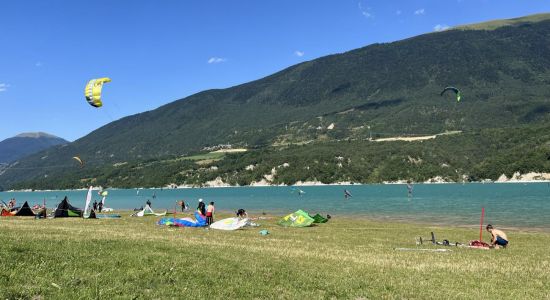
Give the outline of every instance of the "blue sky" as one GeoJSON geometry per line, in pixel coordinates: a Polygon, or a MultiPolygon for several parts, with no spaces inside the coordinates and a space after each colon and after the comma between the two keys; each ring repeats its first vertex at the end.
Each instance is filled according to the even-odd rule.
{"type": "Polygon", "coordinates": [[[205,89],[228,87],[260,78],[300,62],[365,46],[373,43],[393,41],[452,26],[550,11],[550,0],[409,0],[387,1],[327,0],[188,0],[182,1],[108,0],[81,1],[73,0],[0,1],[0,103],[1,111],[0,140],[28,131],[44,131],[73,141],[116,119],[155,108],[205,89]],[[113,81],[104,87],[104,107],[97,110],[86,103],[83,94],[84,85],[90,78],[109,76],[113,81]]]}

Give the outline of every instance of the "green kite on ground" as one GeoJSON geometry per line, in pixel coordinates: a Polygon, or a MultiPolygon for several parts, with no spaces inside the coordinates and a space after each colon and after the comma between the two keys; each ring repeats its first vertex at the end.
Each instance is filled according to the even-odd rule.
{"type": "Polygon", "coordinates": [[[301,210],[299,210],[295,212],[284,217],[280,220],[279,220],[278,224],[285,227],[304,227],[311,226],[311,224],[315,221],[314,219],[310,217],[308,213],[301,210]]]}

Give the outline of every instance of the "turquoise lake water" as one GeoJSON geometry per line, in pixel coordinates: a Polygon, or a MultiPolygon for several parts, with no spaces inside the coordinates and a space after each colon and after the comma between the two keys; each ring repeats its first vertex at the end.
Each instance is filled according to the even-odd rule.
{"type": "MultiPolygon", "coordinates": [[[[286,214],[302,208],[311,213],[329,214],[333,216],[354,215],[380,219],[398,220],[427,223],[472,226],[479,223],[481,208],[485,208],[485,224],[491,223],[497,226],[550,229],[550,183],[496,183],[490,184],[470,183],[468,184],[414,184],[413,197],[408,197],[407,185],[382,185],[322,186],[298,187],[305,192],[300,196],[294,187],[242,187],[220,188],[168,189],[110,189],[105,206],[123,210],[133,209],[142,206],[150,198],[154,210],[168,209],[173,212],[176,201],[183,199],[190,203],[191,209],[196,208],[198,198],[202,198],[207,202],[214,201],[217,210],[232,211],[243,208],[252,213],[286,214]],[[344,196],[344,189],[349,190],[353,196],[346,200],[344,196]]],[[[18,206],[28,200],[30,205],[39,204],[45,199],[48,208],[52,208],[66,196],[75,207],[84,207],[86,191],[73,191],[23,192],[0,192],[0,199],[7,202],[15,196],[18,206]]],[[[100,196],[94,191],[94,200],[101,200],[100,196]]]]}

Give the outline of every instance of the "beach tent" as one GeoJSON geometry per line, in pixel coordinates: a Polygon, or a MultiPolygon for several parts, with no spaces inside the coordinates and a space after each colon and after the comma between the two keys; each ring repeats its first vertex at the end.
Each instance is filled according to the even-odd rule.
{"type": "Polygon", "coordinates": [[[314,219],[310,217],[308,213],[303,211],[304,210],[299,210],[295,212],[286,216],[279,220],[278,224],[285,227],[304,227],[311,226],[311,225],[314,221],[314,219]]]}
{"type": "Polygon", "coordinates": [[[35,215],[35,214],[29,206],[27,201],[25,201],[25,202],[21,208],[15,214],[15,216],[30,216],[34,217],[35,215]]]}
{"type": "Polygon", "coordinates": [[[140,217],[147,216],[162,216],[166,215],[166,211],[162,213],[155,213],[151,208],[149,205],[146,205],[143,210],[137,212],[131,215],[134,216],[140,217]]]}
{"type": "Polygon", "coordinates": [[[240,219],[235,217],[233,218],[228,218],[215,222],[210,225],[210,228],[214,229],[223,230],[236,230],[242,228],[247,225],[248,221],[248,219],[240,219]]]}
{"type": "Polygon", "coordinates": [[[67,217],[82,217],[83,213],[84,212],[80,209],[75,207],[69,204],[67,197],[65,195],[65,197],[62,201],[57,207],[54,212],[54,218],[67,217]]]}
{"type": "Polygon", "coordinates": [[[311,218],[315,219],[314,220],[313,224],[314,223],[324,223],[328,222],[328,218],[326,218],[320,215],[321,214],[317,214],[311,218]]]}
{"type": "Polygon", "coordinates": [[[182,218],[178,219],[174,218],[163,218],[159,220],[158,225],[174,226],[183,227],[203,227],[207,226],[205,216],[197,212],[195,212],[195,221],[191,218],[182,218]]]}

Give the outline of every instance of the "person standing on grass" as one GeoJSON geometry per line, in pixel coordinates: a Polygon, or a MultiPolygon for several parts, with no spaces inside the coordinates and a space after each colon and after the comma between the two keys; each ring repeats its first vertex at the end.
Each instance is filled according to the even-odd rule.
{"type": "Polygon", "coordinates": [[[203,199],[199,199],[198,208],[197,206],[197,211],[203,216],[207,215],[206,214],[206,210],[205,203],[204,204],[203,199]]]}
{"type": "Polygon", "coordinates": [[[501,247],[506,248],[509,242],[506,234],[502,231],[498,229],[492,228],[494,227],[490,224],[486,225],[486,229],[491,235],[491,246],[495,248],[495,249],[499,249],[501,247]]]}
{"type": "Polygon", "coordinates": [[[207,208],[206,215],[206,219],[207,225],[211,225],[213,222],[213,214],[215,210],[214,203],[215,202],[210,202],[210,203],[207,208]]]}

